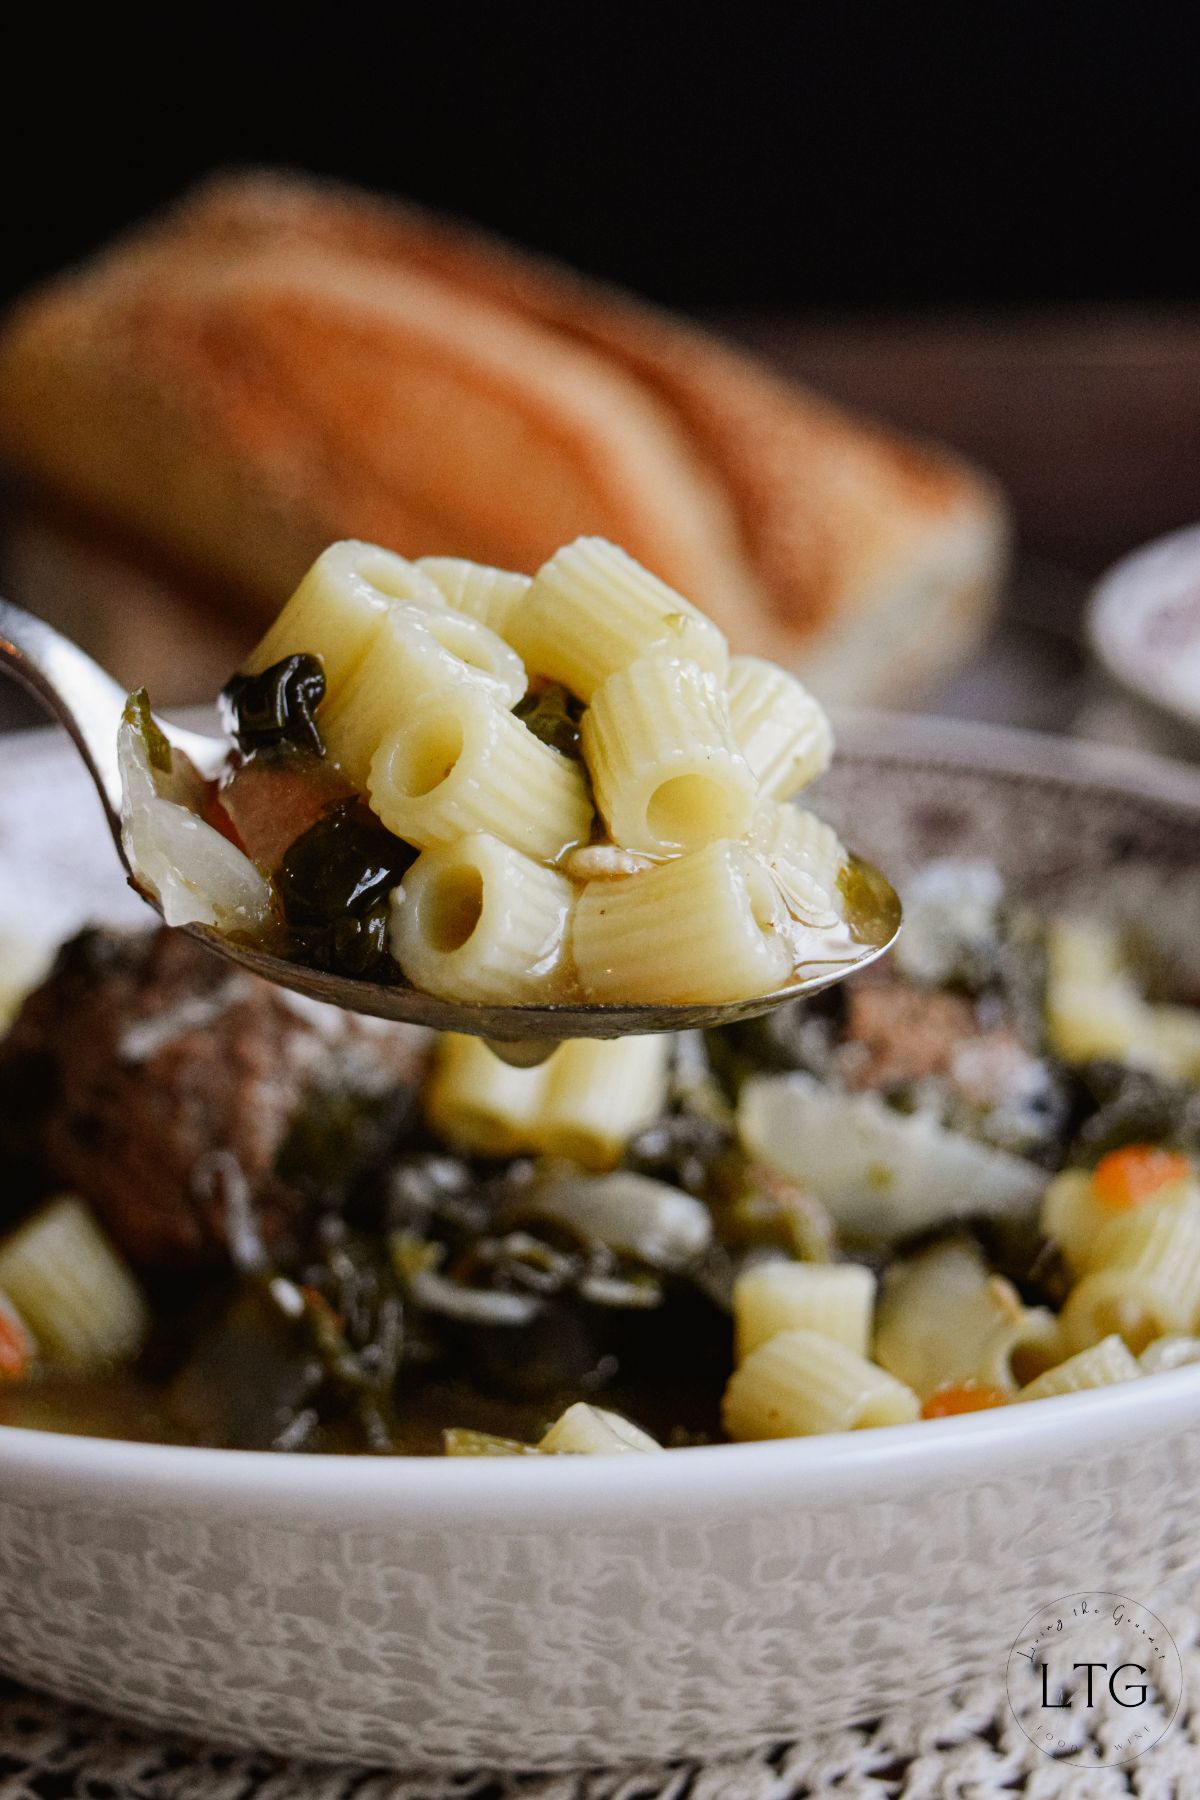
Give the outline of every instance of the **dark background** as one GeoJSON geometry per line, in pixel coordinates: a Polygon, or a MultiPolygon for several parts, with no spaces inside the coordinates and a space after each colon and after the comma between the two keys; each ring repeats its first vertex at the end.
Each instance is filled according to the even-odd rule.
{"type": "Polygon", "coordinates": [[[8,212],[0,300],[88,252],[216,167],[257,162],[298,166],[420,199],[685,309],[850,406],[955,446],[998,477],[1011,499],[1022,557],[1051,567],[1027,609],[1077,634],[1085,584],[1118,554],[1200,515],[1200,316],[1195,275],[1200,194],[1200,9],[1098,0],[795,0],[717,5],[560,0],[554,5],[174,4],[75,11],[25,0],[3,38],[7,78],[0,130],[8,212]]]}
{"type": "Polygon", "coordinates": [[[677,304],[770,303],[817,309],[1184,298],[1194,286],[1200,34],[1182,8],[1044,0],[1042,5],[791,0],[791,5],[400,5],[178,6],[63,9],[26,2],[6,27],[5,179],[21,228],[10,232],[0,281],[6,294],[76,257],[216,164],[262,160],[295,164],[421,197],[677,304]]]}

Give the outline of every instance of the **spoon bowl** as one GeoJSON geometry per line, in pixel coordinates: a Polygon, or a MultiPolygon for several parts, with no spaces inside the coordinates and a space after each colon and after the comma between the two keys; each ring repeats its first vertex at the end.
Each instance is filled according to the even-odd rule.
{"type": "MultiPolygon", "coordinates": [[[[388,985],[330,973],[276,956],[203,925],[180,926],[214,952],[273,984],[352,1012],[483,1037],[508,1061],[526,1063],[539,1061],[560,1041],[571,1038],[608,1038],[715,1026],[761,1015],[782,1004],[820,992],[880,958],[894,943],[901,925],[901,903],[887,879],[871,865],[851,855],[846,890],[846,919],[822,946],[826,954],[803,965],[784,986],[734,1002],[667,1004],[472,1005],[444,1000],[402,982],[388,985]]],[[[0,663],[66,728],[93,777],[118,852],[136,891],[157,911],[157,903],[129,867],[121,835],[121,786],[117,760],[117,736],[127,697],[123,689],[77,645],[44,622],[0,598],[0,663]]],[[[228,742],[159,722],[169,742],[205,776],[216,775],[228,754],[228,742]]]]}

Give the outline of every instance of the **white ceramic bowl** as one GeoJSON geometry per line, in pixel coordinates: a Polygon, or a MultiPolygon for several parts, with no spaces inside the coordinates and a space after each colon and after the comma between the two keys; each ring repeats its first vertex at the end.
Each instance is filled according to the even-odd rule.
{"type": "MultiPolygon", "coordinates": [[[[0,1669],[25,1682],[156,1724],[272,1751],[398,1765],[546,1767],[723,1754],[855,1720],[980,1674],[1001,1678],[1012,1639],[1035,1608],[1084,1586],[1115,1590],[1149,1605],[1200,1565],[1200,1367],[1105,1391],[930,1424],[795,1442],[689,1450],[652,1458],[450,1461],[321,1459],[150,1447],[0,1429],[0,1669]]],[[[1165,894],[1182,943],[1200,942],[1200,778],[1166,764],[994,732],[874,722],[847,731],[841,770],[826,782],[826,807],[860,847],[898,873],[940,850],[991,854],[1036,899],[1087,897],[1110,906],[1156,906],[1165,894]]],[[[47,736],[0,741],[0,927],[15,917],[63,931],[87,913],[138,916],[121,886],[93,804],[65,746],[47,736]]]]}
{"type": "Polygon", "coordinates": [[[1096,585],[1089,603],[1087,625],[1090,646],[1109,674],[1131,697],[1146,723],[1159,734],[1150,740],[1195,758],[1200,752],[1200,529],[1199,525],[1180,530],[1146,544],[1117,562],[1096,585]]]}

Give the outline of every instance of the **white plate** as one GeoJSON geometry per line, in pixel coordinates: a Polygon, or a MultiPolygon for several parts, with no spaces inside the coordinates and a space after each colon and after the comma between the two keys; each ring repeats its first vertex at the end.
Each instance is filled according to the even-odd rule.
{"type": "MultiPolygon", "coordinates": [[[[1001,1680],[1012,1638],[1037,1607],[1085,1585],[1110,1588],[1152,1605],[1181,1573],[1200,1566],[1200,1368],[1111,1390],[929,1424],[813,1440],[601,1459],[372,1461],[172,1449],[0,1430],[0,1668],[22,1681],[151,1723],[267,1750],[398,1765],[545,1767],[732,1753],[765,1741],[838,1726],[980,1674],[1001,1680]]],[[[824,806],[864,850],[898,873],[941,848],[993,854],[1034,898],[1091,897],[1114,907],[1159,904],[1194,946],[1200,906],[1200,779],[1165,764],[974,728],[873,722],[846,732],[849,751],[825,786],[824,806]]],[[[90,915],[138,920],[92,798],[64,741],[31,736],[0,741],[0,919],[60,932],[90,915]]]]}

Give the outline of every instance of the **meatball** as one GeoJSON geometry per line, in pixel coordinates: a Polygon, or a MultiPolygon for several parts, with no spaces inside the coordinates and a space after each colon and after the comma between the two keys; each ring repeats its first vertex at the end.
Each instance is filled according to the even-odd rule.
{"type": "Polygon", "coordinates": [[[28,998],[0,1049],[0,1106],[4,1147],[19,1160],[38,1164],[49,1181],[82,1194],[132,1263],[146,1271],[197,1270],[242,1262],[283,1241],[316,1195],[328,1203],[395,1134],[412,1108],[428,1035],[413,1028],[368,1021],[298,999],[231,966],[179,931],[124,933],[92,929],[65,945],[48,979],[28,998]],[[330,1156],[310,1155],[316,1119],[330,1156]]]}
{"type": "Polygon", "coordinates": [[[848,990],[847,1049],[843,1056],[847,1085],[855,1089],[892,1087],[936,1075],[948,1075],[959,1047],[979,1038],[980,1030],[972,1003],[960,995],[922,989],[901,979],[884,975],[852,985],[848,990]]]}

